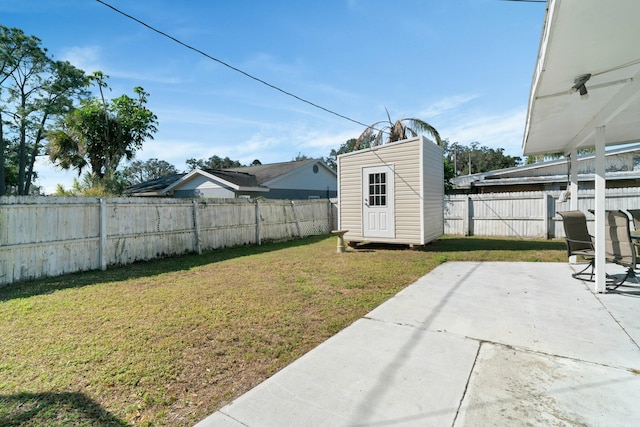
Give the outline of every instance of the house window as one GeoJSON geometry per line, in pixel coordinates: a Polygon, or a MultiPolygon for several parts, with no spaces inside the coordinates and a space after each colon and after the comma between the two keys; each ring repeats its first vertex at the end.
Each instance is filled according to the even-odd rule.
{"type": "Polygon", "coordinates": [[[313,167],[313,173],[318,173],[318,171],[319,169],[317,164],[314,164],[313,167]]]}
{"type": "Polygon", "coordinates": [[[387,206],[387,194],[386,177],[386,173],[373,173],[369,175],[369,206],[387,206]]]}

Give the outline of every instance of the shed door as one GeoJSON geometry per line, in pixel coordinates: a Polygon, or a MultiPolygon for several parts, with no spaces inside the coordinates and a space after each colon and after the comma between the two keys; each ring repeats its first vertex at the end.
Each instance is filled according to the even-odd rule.
{"type": "Polygon", "coordinates": [[[362,172],[363,205],[362,207],[363,217],[362,222],[363,230],[362,234],[364,238],[375,237],[395,238],[394,199],[394,169],[392,164],[383,166],[363,167],[362,172]]]}

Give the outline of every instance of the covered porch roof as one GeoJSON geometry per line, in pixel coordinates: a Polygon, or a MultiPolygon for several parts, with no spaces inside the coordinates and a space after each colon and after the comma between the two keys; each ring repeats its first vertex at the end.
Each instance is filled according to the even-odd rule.
{"type": "Polygon", "coordinates": [[[523,154],[528,155],[552,153],[568,153],[575,149],[595,147],[595,127],[606,125],[606,146],[640,141],[640,41],[640,3],[636,0],[618,0],[605,2],[600,0],[549,0],[536,67],[533,78],[523,144],[523,154]],[[590,76],[585,82],[586,93],[581,95],[580,76],[590,76]]]}
{"type": "MultiPolygon", "coordinates": [[[[606,291],[605,254],[605,171],[604,146],[640,142],[640,28],[637,21],[640,16],[640,3],[636,0],[618,0],[605,2],[600,0],[549,0],[531,90],[523,143],[523,154],[530,155],[559,152],[570,155],[574,163],[577,149],[595,148],[596,157],[595,184],[596,193],[595,212],[596,292],[606,291]]],[[[570,194],[577,194],[577,175],[572,173],[570,194]]],[[[571,209],[577,209],[577,197],[571,197],[571,209]]]]}

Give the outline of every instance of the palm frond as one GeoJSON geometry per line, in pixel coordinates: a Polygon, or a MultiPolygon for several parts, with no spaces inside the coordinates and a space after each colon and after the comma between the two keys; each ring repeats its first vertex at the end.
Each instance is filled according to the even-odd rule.
{"type": "Polygon", "coordinates": [[[384,107],[389,121],[379,121],[367,127],[357,139],[354,146],[356,150],[360,149],[360,145],[366,140],[371,141],[369,146],[372,147],[383,144],[407,139],[407,132],[413,137],[417,137],[419,133],[426,133],[433,137],[439,146],[444,145],[437,130],[427,122],[416,118],[405,118],[392,122],[388,109],[384,107]],[[386,141],[383,142],[383,135],[388,134],[386,141]],[[385,127],[379,127],[384,123],[385,127]]]}
{"type": "Polygon", "coordinates": [[[373,136],[375,132],[379,132],[375,138],[375,141],[379,141],[381,137],[382,131],[378,128],[381,123],[387,123],[384,121],[379,121],[367,127],[360,135],[356,140],[355,145],[355,150],[360,150],[360,145],[363,141],[368,140],[374,139],[373,136]]]}
{"type": "Polygon", "coordinates": [[[402,120],[410,123],[414,136],[418,136],[415,132],[429,133],[436,141],[437,145],[442,146],[442,141],[440,136],[437,130],[432,126],[428,123],[422,120],[415,118],[407,118],[402,120]]]}

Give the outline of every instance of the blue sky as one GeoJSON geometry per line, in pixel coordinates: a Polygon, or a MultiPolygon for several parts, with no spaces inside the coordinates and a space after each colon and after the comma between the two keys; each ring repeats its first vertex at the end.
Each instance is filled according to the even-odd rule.
{"type": "MultiPolygon", "coordinates": [[[[415,116],[437,127],[443,139],[467,145],[475,141],[484,146],[504,149],[506,154],[520,156],[528,98],[542,28],[546,4],[492,0],[342,0],[234,1],[104,0],[110,5],[220,60],[309,101],[366,124],[386,119],[385,106],[393,119],[415,116]]],[[[96,1],[88,0],[0,0],[1,23],[38,37],[55,58],[67,60],[89,73],[99,69],[110,76],[111,95],[131,94],[134,86],[142,86],[150,95],[148,106],[158,117],[159,131],[136,156],[139,160],[164,159],[184,171],[187,158],[229,157],[247,164],[258,158],[263,163],[293,160],[299,153],[311,157],[323,157],[363,131],[361,126],[298,101],[169,40],[96,1]]],[[[44,158],[39,161],[39,182],[49,193],[58,182],[68,186],[75,174],[57,171],[44,158]]]]}

